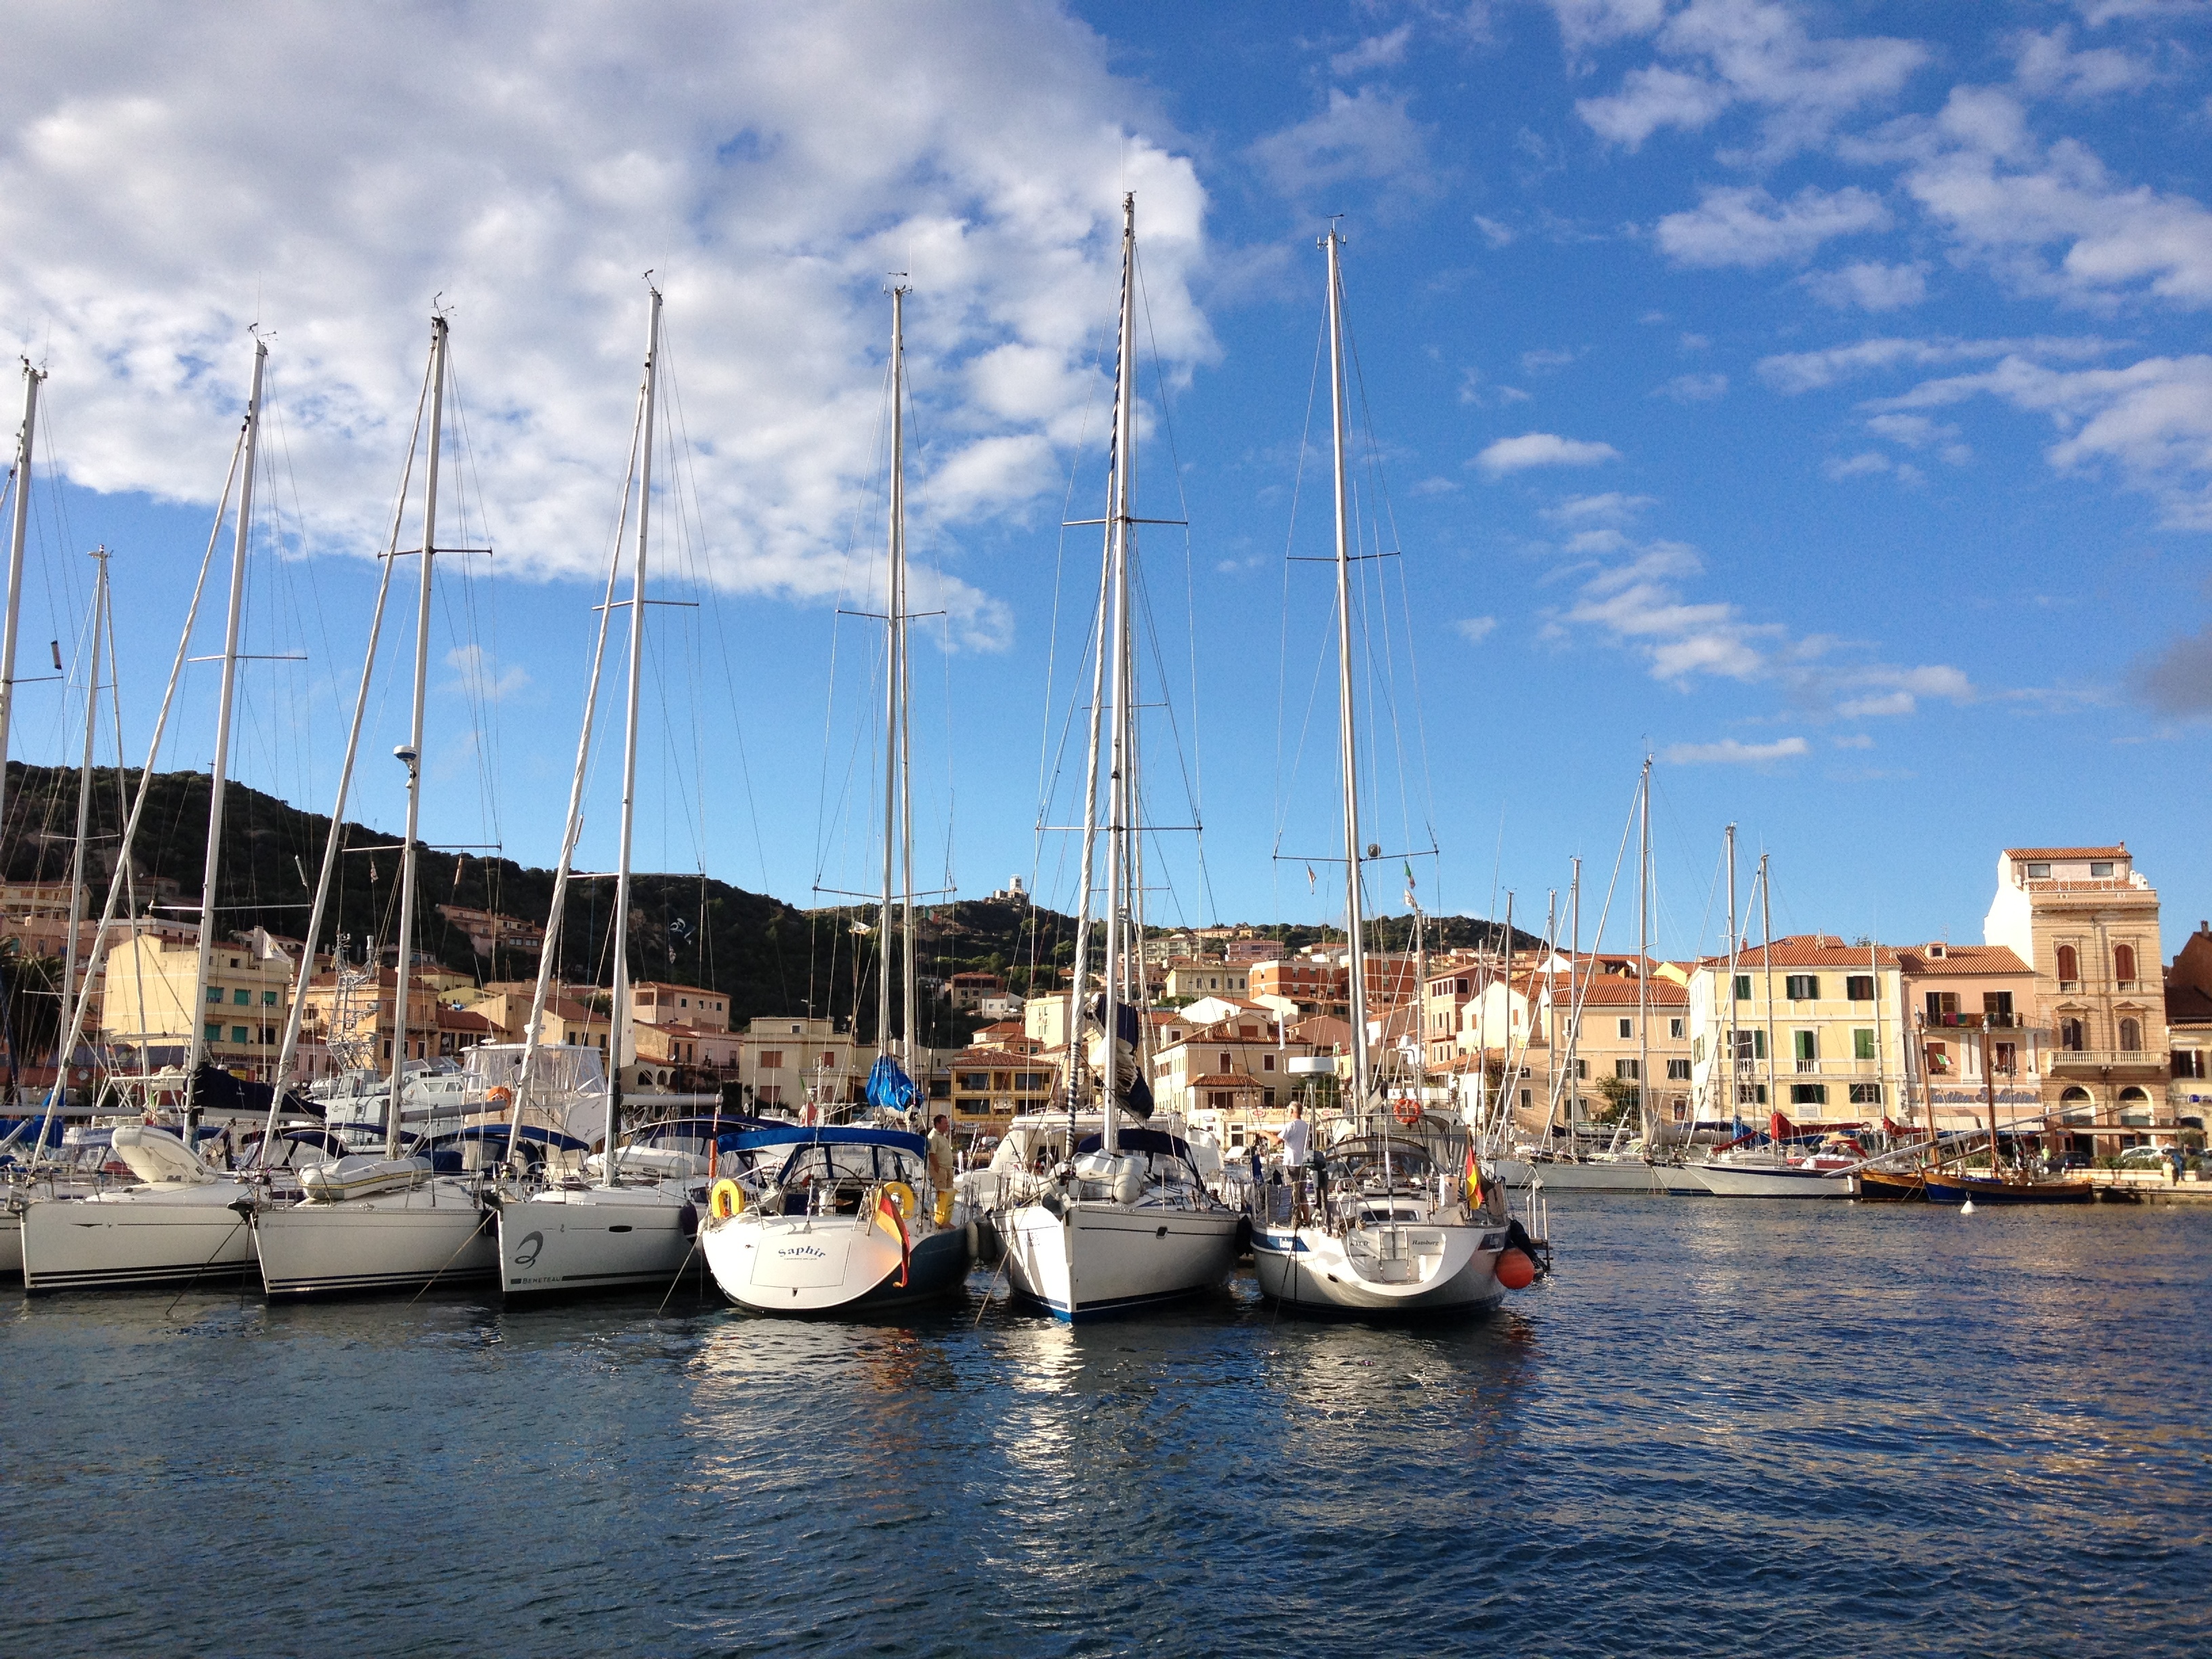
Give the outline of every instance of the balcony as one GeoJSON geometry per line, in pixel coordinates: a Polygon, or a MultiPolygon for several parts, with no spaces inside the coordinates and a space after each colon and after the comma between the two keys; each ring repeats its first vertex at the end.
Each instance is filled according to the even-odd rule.
{"type": "Polygon", "coordinates": [[[1949,1029],[1963,1030],[2021,1030],[2027,1029],[2026,1017],[2018,1013],[1989,1013],[1963,1012],[1955,1013],[1928,1014],[1920,1017],[1928,1030],[1949,1029]]]}
{"type": "Polygon", "coordinates": [[[2116,1069],[2165,1070],[2170,1060],[2165,1050],[2122,1050],[2058,1048],[2045,1050],[2046,1069],[2054,1073],[2090,1070],[2116,1069]]]}

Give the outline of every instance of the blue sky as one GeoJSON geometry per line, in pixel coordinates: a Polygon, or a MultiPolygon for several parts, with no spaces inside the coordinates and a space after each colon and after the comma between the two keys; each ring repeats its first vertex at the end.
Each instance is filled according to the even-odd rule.
{"type": "MultiPolygon", "coordinates": [[[[1182,748],[1155,721],[1146,747],[1156,816],[1181,822],[1183,763],[1194,763],[1207,835],[1163,841],[1156,919],[1326,919],[1302,861],[1332,834],[1326,710],[1305,715],[1327,616],[1327,532],[1320,453],[1301,454],[1322,294],[1316,233],[1338,213],[1372,452],[1361,502],[1389,504],[1366,686],[1401,713],[1370,783],[1377,840],[1440,851],[1418,866],[1425,903],[1482,913],[1509,887],[1525,920],[1579,853],[1602,889],[1646,745],[1655,753],[1662,948],[1715,942],[1721,826],[1773,856],[1778,928],[1977,939],[2002,845],[2125,839],[2166,896],[2169,949],[2212,902],[2198,801],[2212,693],[2212,363],[2202,344],[2212,289],[2212,11],[2128,0],[1973,6],[1561,0],[1561,4],[1006,8],[823,9],[805,21],[672,7],[646,30],[610,33],[593,8],[431,8],[367,20],[250,7],[213,23],[111,6],[40,21],[0,109],[0,318],[51,373],[45,396],[65,487],[40,486],[26,639],[71,635],[94,541],[114,546],[130,746],[142,751],[223,465],[255,316],[275,334],[271,498],[294,557],[257,565],[258,636],[311,662],[250,668],[241,776],[325,806],[380,535],[404,445],[433,294],[449,304],[468,428],[465,509],[500,552],[450,594],[436,638],[430,834],[550,858],[642,332],[644,268],[660,273],[690,445],[669,579],[702,608],[657,617],[640,858],[780,893],[865,884],[867,625],[833,613],[864,602],[878,541],[884,271],[907,271],[916,413],[915,551],[938,638],[917,659],[922,861],[977,894],[1020,872],[1065,902],[1060,848],[1036,839],[1042,734],[1059,726],[1096,543],[1056,522],[1097,512],[1120,193],[1136,191],[1147,305],[1146,511],[1192,527],[1147,532],[1146,574],[1182,748]]],[[[74,747],[56,687],[23,688],[13,752],[52,759],[74,747]]],[[[166,763],[204,764],[210,738],[201,670],[166,763]]],[[[359,810],[396,823],[398,767],[371,760],[359,810]]],[[[586,865],[611,855],[611,762],[595,784],[586,865]]],[[[404,735],[398,680],[376,708],[375,757],[404,735]]]]}

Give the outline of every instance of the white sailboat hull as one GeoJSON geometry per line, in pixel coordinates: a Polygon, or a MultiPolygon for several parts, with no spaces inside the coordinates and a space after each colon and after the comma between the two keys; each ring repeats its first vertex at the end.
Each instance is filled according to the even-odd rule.
{"type": "Polygon", "coordinates": [[[1849,1175],[1780,1167],[1735,1166],[1700,1164],[1687,1166],[1711,1193],[1723,1196],[1803,1199],[1850,1199],[1852,1185],[1849,1175]]]}
{"type": "Polygon", "coordinates": [[[27,1291],[143,1287],[236,1279],[252,1263],[252,1194],[243,1182],[221,1179],[193,1183],[158,1183],[76,1199],[34,1200],[22,1212],[21,1265],[27,1291]]]}
{"type": "Polygon", "coordinates": [[[966,1224],[941,1230],[921,1222],[911,1237],[902,1285],[900,1242],[890,1231],[860,1216],[767,1216],[752,1211],[725,1219],[709,1218],[699,1230],[699,1244],[718,1286],[728,1300],[753,1312],[779,1315],[860,1313],[939,1297],[963,1284],[974,1255],[971,1237],[966,1224]]]}
{"type": "Polygon", "coordinates": [[[1018,1295],[1072,1322],[1105,1317],[1214,1288],[1224,1281],[1235,1263],[1239,1217],[1228,1210],[1187,1209],[1079,1199],[1059,1212],[1041,1204],[1025,1206],[1000,1217],[1009,1280],[1018,1295]]]}
{"type": "Polygon", "coordinates": [[[21,1277],[23,1270],[21,1215],[11,1210],[0,1212],[0,1276],[21,1277]]]}
{"type": "Polygon", "coordinates": [[[264,1211],[257,1218],[255,1233],[265,1291],[271,1297],[299,1297],[457,1285],[489,1277],[498,1270],[497,1237],[494,1219],[466,1182],[439,1178],[409,1190],[332,1203],[304,1203],[264,1211]]]}
{"type": "Polygon", "coordinates": [[[701,1206],[686,1188],[675,1183],[550,1190],[505,1204],[498,1213],[497,1249],[502,1292],[508,1297],[572,1294],[628,1286],[666,1287],[692,1260],[701,1206]]]}
{"type": "Polygon", "coordinates": [[[1547,1191],[1589,1191],[1632,1193],[1646,1195],[1704,1193],[1706,1189],[1698,1177],[1679,1166],[1647,1164],[1639,1159],[1535,1163],[1532,1182],[1547,1191]]]}
{"type": "Polygon", "coordinates": [[[1253,1242],[1255,1273],[1263,1294],[1291,1306],[1369,1313],[1475,1313],[1497,1305],[1504,1293],[1496,1277],[1496,1263],[1508,1243],[1504,1227],[1411,1222],[1352,1229],[1336,1234],[1320,1228],[1256,1228],[1253,1242]]]}

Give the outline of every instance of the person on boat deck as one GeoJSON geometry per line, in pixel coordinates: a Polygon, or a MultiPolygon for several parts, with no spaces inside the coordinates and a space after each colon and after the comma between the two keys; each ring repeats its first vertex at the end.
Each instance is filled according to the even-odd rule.
{"type": "Polygon", "coordinates": [[[934,1117],[926,1144],[928,1181],[935,1194],[935,1223],[941,1227],[949,1224],[954,1196],[957,1170],[955,1145],[948,1116],[940,1113],[934,1117]]]}
{"type": "Polygon", "coordinates": [[[1310,1127],[1304,1119],[1302,1104],[1293,1103],[1290,1109],[1291,1115],[1279,1132],[1284,1150],[1285,1166],[1292,1171],[1303,1168],[1307,1162],[1310,1133],[1310,1127]]]}

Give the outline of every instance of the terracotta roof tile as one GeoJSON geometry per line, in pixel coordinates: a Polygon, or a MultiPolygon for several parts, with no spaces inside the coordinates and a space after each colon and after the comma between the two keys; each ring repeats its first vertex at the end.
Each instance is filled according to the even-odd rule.
{"type": "Polygon", "coordinates": [[[2031,975],[2032,969],[2007,946],[1945,945],[1943,956],[1932,956],[1926,947],[1906,947],[1897,952],[1905,973],[1917,977],[1956,975],[2031,975]]]}
{"type": "Polygon", "coordinates": [[[2004,849],[2004,855],[2009,860],[2042,861],[2057,860],[2114,860],[2130,857],[2124,842],[2113,846],[2091,847],[2010,848],[2004,849]]]}

